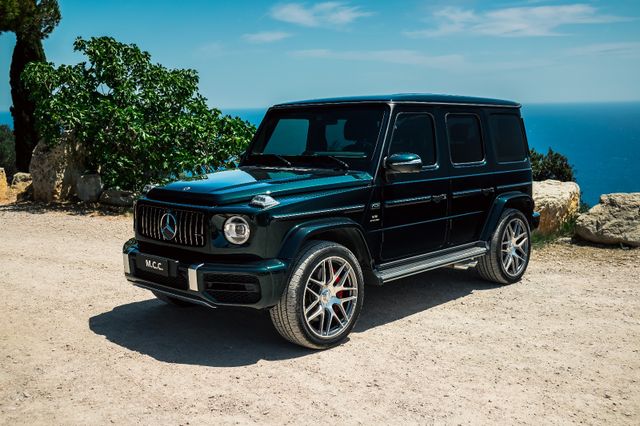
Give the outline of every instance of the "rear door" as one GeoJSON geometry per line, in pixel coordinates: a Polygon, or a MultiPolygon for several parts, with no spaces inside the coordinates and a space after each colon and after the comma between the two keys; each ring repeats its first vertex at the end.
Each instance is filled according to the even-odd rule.
{"type": "Polygon", "coordinates": [[[396,153],[413,153],[420,156],[423,164],[422,171],[415,173],[393,174],[384,173],[383,196],[383,240],[381,250],[381,259],[385,261],[426,253],[444,247],[446,240],[447,222],[447,194],[449,183],[446,167],[441,166],[441,154],[437,148],[437,141],[434,116],[429,108],[406,107],[396,108],[392,119],[394,124],[390,139],[385,147],[384,157],[396,153]]]}
{"type": "Polygon", "coordinates": [[[486,140],[486,134],[482,123],[483,111],[479,109],[463,108],[450,108],[445,115],[445,124],[451,164],[450,211],[451,220],[448,241],[449,245],[453,246],[478,241],[489,209],[495,197],[495,175],[490,171],[491,166],[487,157],[486,140]]]}

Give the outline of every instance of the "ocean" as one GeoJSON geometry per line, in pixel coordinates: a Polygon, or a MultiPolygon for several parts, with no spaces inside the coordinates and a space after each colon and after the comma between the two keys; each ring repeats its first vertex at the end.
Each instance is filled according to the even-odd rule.
{"type": "MultiPolygon", "coordinates": [[[[526,127],[529,146],[544,154],[549,147],[567,156],[576,171],[576,177],[583,194],[583,201],[590,205],[597,204],[600,194],[616,192],[640,192],[640,103],[587,103],[583,104],[532,104],[523,106],[522,113],[526,127]]],[[[224,113],[240,117],[256,125],[260,124],[266,109],[225,109],[224,113]]],[[[11,124],[10,112],[0,112],[0,124],[11,124]]]]}

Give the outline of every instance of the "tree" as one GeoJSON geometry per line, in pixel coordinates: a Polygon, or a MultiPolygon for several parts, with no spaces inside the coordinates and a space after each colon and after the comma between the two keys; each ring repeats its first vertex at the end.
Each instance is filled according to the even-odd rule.
{"type": "Polygon", "coordinates": [[[63,132],[69,132],[88,152],[90,168],[100,173],[107,187],[138,190],[148,183],[157,183],[177,177],[183,173],[192,174],[230,164],[244,149],[255,131],[255,127],[240,119],[222,115],[219,110],[209,108],[204,97],[198,93],[198,76],[196,71],[188,69],[168,69],[159,64],[152,63],[150,54],[141,50],[134,44],[123,44],[109,37],[87,39],[77,38],[73,48],[86,56],[87,62],[56,67],[48,63],[31,63],[22,75],[26,86],[33,94],[40,131],[44,140],[51,144],[56,144],[63,132]]]}
{"type": "Polygon", "coordinates": [[[0,125],[0,168],[4,168],[7,176],[10,179],[15,173],[15,145],[13,133],[9,127],[5,125],[0,125]]]}
{"type": "Polygon", "coordinates": [[[533,180],[540,181],[549,179],[553,179],[561,181],[575,181],[575,173],[566,156],[554,151],[549,147],[547,154],[538,153],[535,149],[530,149],[530,158],[533,174],[533,180]]]}
{"type": "Polygon", "coordinates": [[[50,34],[60,21],[61,17],[57,0],[0,0],[0,35],[4,32],[14,32],[16,37],[16,44],[13,52],[10,70],[10,83],[13,107],[10,107],[14,122],[16,165],[19,171],[28,171],[32,151],[39,139],[34,119],[34,110],[35,106],[21,80],[21,75],[27,64],[34,62],[44,62],[46,58],[42,44],[42,40],[50,34]]]}

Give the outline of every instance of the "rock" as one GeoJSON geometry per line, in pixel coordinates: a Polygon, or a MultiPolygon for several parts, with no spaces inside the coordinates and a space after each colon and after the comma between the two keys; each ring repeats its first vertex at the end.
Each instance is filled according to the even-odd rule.
{"type": "Polygon", "coordinates": [[[100,203],[113,206],[124,207],[132,207],[134,202],[136,198],[134,193],[129,191],[123,191],[111,189],[103,191],[100,197],[100,203]]]}
{"type": "Polygon", "coordinates": [[[9,189],[8,185],[7,178],[4,168],[0,168],[0,202],[7,202],[9,199],[9,189]]]}
{"type": "Polygon", "coordinates": [[[21,172],[17,172],[13,177],[11,184],[13,186],[17,185],[18,183],[27,182],[31,182],[32,178],[30,174],[28,173],[21,172]]]}
{"type": "Polygon", "coordinates": [[[593,207],[587,212],[580,215],[577,220],[575,229],[576,235],[588,241],[603,244],[623,244],[640,248],[640,192],[638,193],[617,193],[601,195],[599,203],[593,207]]]}
{"type": "Polygon", "coordinates": [[[79,199],[86,202],[97,202],[102,192],[103,186],[100,175],[98,174],[88,174],[86,175],[81,175],[78,180],[76,186],[76,193],[79,199]]]}
{"type": "Polygon", "coordinates": [[[54,146],[50,147],[43,141],[39,142],[34,149],[30,166],[32,180],[34,200],[47,202],[68,200],[75,194],[76,184],[84,168],[86,154],[81,145],[74,140],[70,133],[66,133],[62,137],[60,142],[54,146]]]}
{"type": "Polygon", "coordinates": [[[533,196],[535,204],[535,210],[541,213],[540,224],[538,230],[542,235],[547,235],[559,230],[563,224],[577,215],[579,210],[580,202],[580,187],[574,182],[563,182],[555,180],[544,180],[546,181],[533,182],[533,196]]]}

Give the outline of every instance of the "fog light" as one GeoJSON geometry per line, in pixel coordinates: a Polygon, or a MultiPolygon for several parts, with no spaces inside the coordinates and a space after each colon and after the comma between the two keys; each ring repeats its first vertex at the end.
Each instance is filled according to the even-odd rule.
{"type": "Polygon", "coordinates": [[[239,216],[233,216],[226,220],[224,224],[224,233],[225,237],[230,243],[238,245],[243,244],[248,241],[250,234],[250,228],[248,223],[243,217],[239,216]]]}

